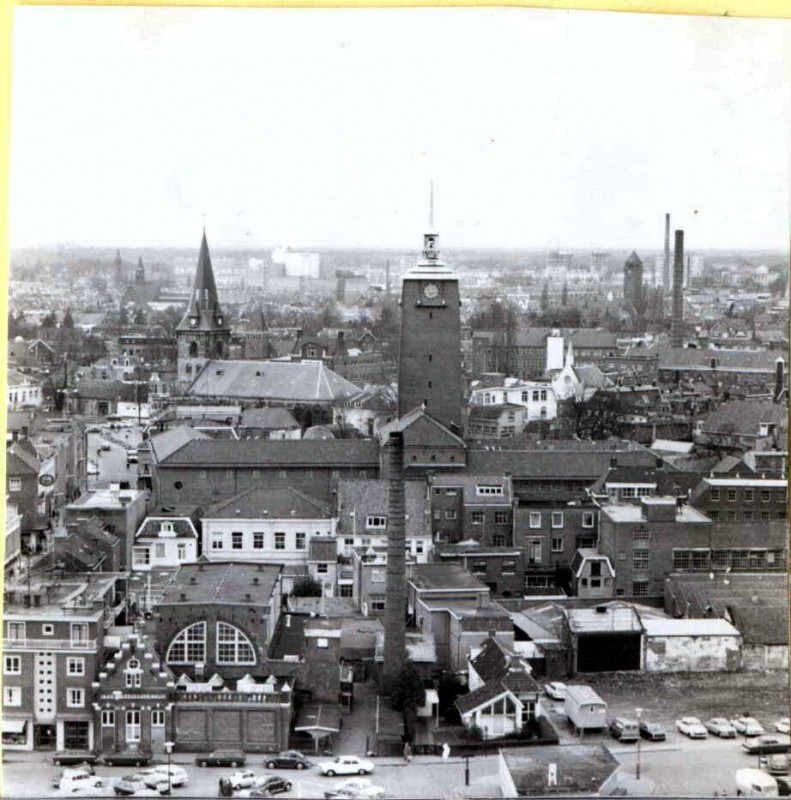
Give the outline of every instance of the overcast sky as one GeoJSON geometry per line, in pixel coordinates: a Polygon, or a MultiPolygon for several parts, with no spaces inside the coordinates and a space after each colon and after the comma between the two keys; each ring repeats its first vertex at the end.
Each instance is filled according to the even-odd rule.
{"type": "Polygon", "coordinates": [[[429,180],[436,181],[436,222],[447,247],[662,247],[665,210],[687,231],[688,248],[788,247],[791,22],[509,9],[294,10],[17,7],[15,13],[12,137],[12,245],[197,246],[204,223],[213,246],[278,244],[418,247],[427,218],[429,180]]]}

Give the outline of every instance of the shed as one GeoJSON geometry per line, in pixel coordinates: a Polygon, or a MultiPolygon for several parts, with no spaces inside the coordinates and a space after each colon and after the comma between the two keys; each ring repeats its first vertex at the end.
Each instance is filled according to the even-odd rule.
{"type": "Polygon", "coordinates": [[[694,672],[735,671],[741,669],[742,638],[738,630],[726,620],[718,618],[690,619],[667,619],[643,619],[645,634],[643,667],[646,671],[667,672],[694,672]]]}

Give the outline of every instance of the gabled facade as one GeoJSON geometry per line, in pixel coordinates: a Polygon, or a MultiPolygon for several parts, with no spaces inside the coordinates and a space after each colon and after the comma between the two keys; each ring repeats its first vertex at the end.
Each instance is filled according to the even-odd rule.
{"type": "Polygon", "coordinates": [[[149,516],[142,523],[135,536],[132,558],[132,570],[145,572],[160,568],[178,568],[181,564],[194,562],[198,558],[199,540],[198,533],[190,517],[156,516],[149,516]]]}

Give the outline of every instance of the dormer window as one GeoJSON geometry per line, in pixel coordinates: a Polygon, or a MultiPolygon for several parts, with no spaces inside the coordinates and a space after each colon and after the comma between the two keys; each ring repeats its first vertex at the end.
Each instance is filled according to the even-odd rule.
{"type": "Polygon", "coordinates": [[[191,317],[190,320],[190,325],[193,327],[197,326],[199,321],[198,317],[191,317]]]}
{"type": "Polygon", "coordinates": [[[222,316],[218,316],[217,319],[217,323],[220,325],[224,324],[223,323],[223,318],[222,316]]]}
{"type": "Polygon", "coordinates": [[[138,688],[141,686],[142,678],[142,671],[140,661],[135,658],[131,658],[127,663],[125,671],[125,684],[126,688],[138,688]]]}

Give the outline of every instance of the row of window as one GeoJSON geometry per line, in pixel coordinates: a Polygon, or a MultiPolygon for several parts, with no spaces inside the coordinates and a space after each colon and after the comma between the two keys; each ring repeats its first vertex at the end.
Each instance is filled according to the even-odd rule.
{"type": "Polygon", "coordinates": [[[769,522],[773,519],[780,521],[787,519],[787,513],[785,509],[778,510],[774,515],[768,511],[762,511],[757,514],[753,511],[748,509],[740,512],[733,510],[728,510],[723,513],[716,509],[712,509],[708,511],[708,515],[713,522],[718,522],[722,521],[733,522],[739,521],[748,522],[758,521],[765,522],[769,522]]]}
{"type": "MultiPolygon", "coordinates": [[[[267,533],[258,531],[247,534],[239,531],[231,532],[229,541],[226,532],[218,531],[211,533],[211,550],[224,550],[229,543],[232,550],[255,549],[267,549],[267,533]]],[[[274,532],[270,545],[270,549],[281,550],[286,550],[287,532],[274,532]]],[[[292,550],[307,550],[307,532],[294,532],[293,537],[292,550]]],[[[319,531],[315,535],[322,535],[319,531]]]]}
{"type": "MultiPolygon", "coordinates": [[[[774,493],[775,502],[779,503],[783,503],[787,502],[787,488],[779,488],[774,491],[770,489],[761,489],[759,493],[761,502],[766,503],[772,502],[774,493]]],[[[753,488],[743,488],[741,494],[741,502],[750,503],[755,501],[755,493],[757,491],[753,488]]],[[[739,495],[739,490],[734,488],[730,488],[724,491],[727,502],[736,502],[740,500],[739,495]]],[[[722,498],[722,493],[721,489],[712,487],[710,490],[710,500],[713,502],[719,502],[722,498]]]]}
{"type": "MultiPolygon", "coordinates": [[[[253,665],[257,662],[253,646],[245,634],[234,626],[224,622],[216,622],[216,663],[226,665],[253,665]]],[[[207,656],[207,625],[204,620],[193,624],[182,630],[172,641],[167,652],[166,661],[170,664],[186,664],[205,663],[207,656]]]]}
{"type": "MultiPolygon", "coordinates": [[[[140,566],[149,565],[151,562],[151,547],[134,547],[133,552],[134,566],[140,566]]],[[[166,558],[166,543],[155,543],[153,547],[154,559],[161,560],[166,558]]],[[[186,561],[188,557],[187,552],[187,545],[180,542],[177,546],[177,559],[180,561],[186,561]]]]}
{"type": "MultiPolygon", "coordinates": [[[[127,742],[136,742],[140,741],[141,735],[142,710],[130,709],[125,712],[125,737],[127,742]]],[[[106,709],[101,711],[101,727],[106,728],[114,728],[116,723],[116,710],[106,709]]],[[[150,713],[151,727],[165,727],[165,709],[152,709],[150,713]]]]}
{"type": "MultiPolygon", "coordinates": [[[[555,529],[564,527],[564,512],[560,511],[551,511],[550,518],[551,527],[555,529]]],[[[542,527],[542,512],[534,512],[532,510],[529,514],[529,527],[534,529],[542,527]]],[[[594,512],[582,512],[582,528],[593,528],[595,524],[595,516],[594,512]]]]}
{"type": "MultiPolygon", "coordinates": [[[[516,572],[516,562],[512,560],[508,560],[502,562],[498,569],[499,574],[506,575],[514,575],[516,572]]],[[[470,571],[474,574],[485,574],[487,571],[487,561],[479,561],[471,563],[470,571]]]]}
{"type": "MultiPolygon", "coordinates": [[[[85,657],[68,657],[66,660],[66,674],[69,676],[85,676],[85,657]]],[[[21,675],[22,671],[21,656],[15,655],[6,655],[4,658],[4,675],[21,675]]]]}
{"type": "Polygon", "coordinates": [[[673,549],[673,570],[695,570],[708,571],[712,569],[785,569],[787,564],[787,551],[783,549],[731,549],[693,549],[687,550],[673,549]]]}
{"type": "MultiPolygon", "coordinates": [[[[18,707],[22,705],[23,693],[22,687],[14,686],[5,686],[3,689],[3,705],[10,707],[18,707]]],[[[66,706],[69,708],[85,708],[85,688],[66,688],[66,706]]]]}
{"type": "MultiPolygon", "coordinates": [[[[71,623],[70,628],[70,641],[73,646],[80,646],[88,643],[89,629],[88,623],[71,623]]],[[[7,638],[13,642],[24,642],[27,637],[27,627],[25,622],[18,622],[10,621],[6,623],[7,638]]],[[[41,627],[42,636],[54,636],[55,630],[54,624],[44,623],[41,627]]]]}

